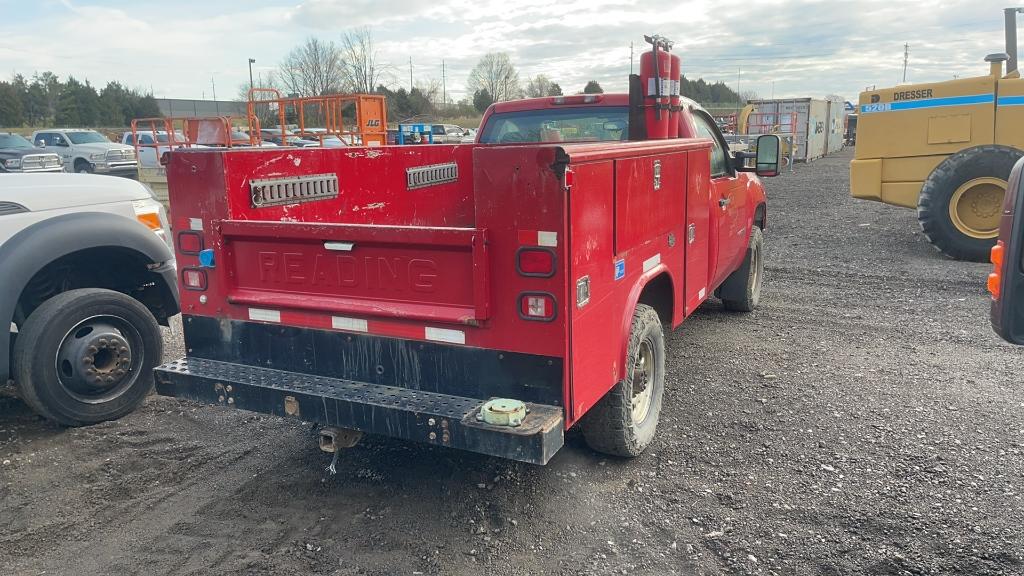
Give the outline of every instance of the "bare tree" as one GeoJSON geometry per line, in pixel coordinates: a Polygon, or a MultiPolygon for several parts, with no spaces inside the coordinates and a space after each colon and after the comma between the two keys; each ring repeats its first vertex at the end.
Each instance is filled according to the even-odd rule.
{"type": "Polygon", "coordinates": [[[296,94],[300,96],[314,96],[340,92],[343,88],[345,79],[345,69],[341,55],[341,51],[332,41],[324,41],[311,36],[301,45],[294,48],[281,63],[277,80],[287,94],[296,94]]]}
{"type": "Polygon", "coordinates": [[[496,101],[505,101],[521,97],[522,92],[519,83],[519,74],[512,64],[508,53],[502,52],[493,52],[485,54],[471,71],[468,80],[468,92],[473,93],[484,89],[496,101]]]}
{"type": "Polygon", "coordinates": [[[354,92],[369,93],[373,92],[380,83],[387,67],[378,63],[378,56],[371,31],[367,26],[350,30],[342,34],[341,57],[343,66],[345,85],[354,92]]]}
{"type": "Polygon", "coordinates": [[[430,78],[426,80],[417,80],[415,87],[435,108],[437,108],[441,99],[442,85],[440,79],[434,78],[430,78]]]}
{"type": "MultiPolygon", "coordinates": [[[[541,97],[559,95],[554,93],[557,85],[550,80],[545,74],[540,74],[535,77],[528,80],[525,90],[526,97],[541,97]]],[[[560,87],[558,91],[560,94],[560,87]]]]}

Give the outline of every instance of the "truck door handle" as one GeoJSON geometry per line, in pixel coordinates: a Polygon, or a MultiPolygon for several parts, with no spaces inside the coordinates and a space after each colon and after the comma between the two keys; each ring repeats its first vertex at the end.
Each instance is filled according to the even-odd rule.
{"type": "Polygon", "coordinates": [[[724,209],[731,202],[731,198],[725,197],[721,198],[720,198],[718,202],[720,207],[724,209]]]}

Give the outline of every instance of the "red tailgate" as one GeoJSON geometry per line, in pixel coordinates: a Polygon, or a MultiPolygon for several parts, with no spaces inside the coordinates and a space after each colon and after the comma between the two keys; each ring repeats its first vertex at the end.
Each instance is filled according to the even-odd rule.
{"type": "Polygon", "coordinates": [[[226,298],[233,304],[264,307],[277,307],[372,316],[473,324],[489,318],[489,304],[486,230],[470,228],[421,227],[228,220],[220,223],[228,277],[234,280],[226,298]]]}

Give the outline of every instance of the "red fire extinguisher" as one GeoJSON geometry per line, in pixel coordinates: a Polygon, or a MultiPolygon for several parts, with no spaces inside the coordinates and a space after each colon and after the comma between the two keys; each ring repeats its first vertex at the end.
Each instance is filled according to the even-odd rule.
{"type": "Polygon", "coordinates": [[[669,137],[670,131],[670,124],[672,57],[668,52],[671,48],[671,42],[660,36],[645,36],[645,40],[652,45],[652,51],[641,53],[640,64],[640,79],[645,91],[645,120],[648,139],[664,139],[669,137]]]}
{"type": "Polygon", "coordinates": [[[670,54],[671,61],[669,81],[670,85],[670,104],[669,115],[668,138],[678,138],[680,133],[681,87],[681,58],[676,54],[670,54]]]}

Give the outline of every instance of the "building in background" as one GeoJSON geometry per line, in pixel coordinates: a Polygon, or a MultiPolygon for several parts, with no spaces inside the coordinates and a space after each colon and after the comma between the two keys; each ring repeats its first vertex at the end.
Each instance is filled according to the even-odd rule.
{"type": "Polygon", "coordinates": [[[238,116],[245,117],[247,113],[247,103],[238,101],[223,101],[183,99],[155,98],[162,116],[178,116],[206,117],[223,116],[238,116]]]}

